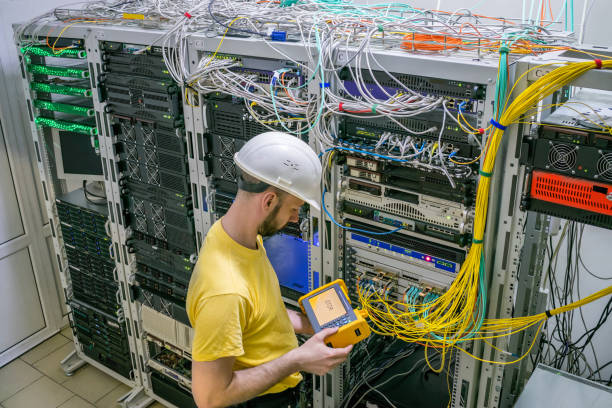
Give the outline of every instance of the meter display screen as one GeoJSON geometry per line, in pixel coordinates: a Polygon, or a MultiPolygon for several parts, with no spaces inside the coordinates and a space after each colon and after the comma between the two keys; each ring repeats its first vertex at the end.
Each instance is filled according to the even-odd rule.
{"type": "Polygon", "coordinates": [[[309,302],[320,326],[322,326],[335,319],[339,318],[347,313],[340,298],[337,293],[333,288],[327,290],[310,298],[309,302]]]}

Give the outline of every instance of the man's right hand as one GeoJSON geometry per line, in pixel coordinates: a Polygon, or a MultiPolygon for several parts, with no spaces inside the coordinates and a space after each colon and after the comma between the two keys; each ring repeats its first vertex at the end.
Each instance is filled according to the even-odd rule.
{"type": "Polygon", "coordinates": [[[353,347],[352,345],[342,348],[331,348],[326,345],[325,339],[331,335],[337,332],[338,328],[327,328],[315,334],[301,346],[293,351],[301,371],[319,375],[323,375],[332,370],[332,369],[345,361],[353,347]]]}

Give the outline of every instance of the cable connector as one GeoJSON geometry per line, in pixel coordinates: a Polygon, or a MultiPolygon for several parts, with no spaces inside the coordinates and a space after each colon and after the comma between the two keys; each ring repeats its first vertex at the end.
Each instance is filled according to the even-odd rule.
{"type": "Polygon", "coordinates": [[[274,85],[278,82],[279,79],[282,74],[289,71],[289,69],[284,68],[275,71],[271,80],[271,84],[274,85]]]}
{"type": "Polygon", "coordinates": [[[271,40],[273,41],[277,41],[282,42],[286,41],[287,36],[287,32],[285,31],[274,30],[270,35],[271,40]]]}
{"type": "Polygon", "coordinates": [[[189,12],[185,12],[184,15],[186,17],[189,19],[191,19],[193,17],[189,12]]]}

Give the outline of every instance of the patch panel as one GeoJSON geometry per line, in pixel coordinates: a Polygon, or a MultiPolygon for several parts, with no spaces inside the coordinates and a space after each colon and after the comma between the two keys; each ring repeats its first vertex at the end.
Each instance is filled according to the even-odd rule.
{"type": "MultiPolygon", "coordinates": [[[[354,147],[359,147],[363,150],[373,148],[380,138],[387,133],[403,136],[412,136],[417,145],[426,140],[437,142],[439,138],[440,128],[443,112],[431,112],[422,114],[417,117],[395,119],[404,127],[415,131],[424,133],[417,136],[411,135],[396,123],[386,118],[368,117],[351,118],[351,117],[341,118],[339,128],[339,141],[354,147]]],[[[477,156],[480,150],[476,142],[472,142],[471,135],[466,134],[455,122],[447,121],[441,140],[452,144],[453,148],[458,150],[456,156],[470,158],[477,156]]]]}
{"type": "MultiPolygon", "coordinates": [[[[411,264],[423,270],[429,270],[452,276],[458,272],[466,256],[465,250],[439,244],[403,234],[399,232],[383,236],[374,235],[369,232],[384,232],[388,230],[346,218],[345,225],[352,228],[357,228],[364,231],[348,231],[345,236],[346,244],[382,255],[391,259],[398,259],[411,264]]],[[[382,260],[382,264],[389,262],[382,260]]]]}
{"type": "MultiPolygon", "coordinates": [[[[454,279],[453,273],[449,273],[449,268],[431,268],[420,262],[413,262],[410,257],[387,257],[384,250],[381,254],[380,247],[376,245],[368,246],[360,245],[360,241],[348,234],[345,240],[346,246],[341,259],[345,278],[352,294],[357,294],[357,284],[365,291],[377,291],[392,300],[409,303],[405,298],[408,294],[416,300],[429,302],[440,296],[450,285],[454,279]]],[[[433,256],[424,255],[430,259],[429,264],[437,262],[433,256]]],[[[445,261],[446,266],[451,265],[445,261]]]]}
{"type": "MultiPolygon", "coordinates": [[[[301,72],[297,67],[295,63],[291,61],[257,57],[243,55],[221,54],[217,53],[214,59],[227,60],[231,60],[237,65],[230,68],[231,71],[238,72],[242,74],[256,76],[256,82],[269,84],[272,79],[274,71],[282,70],[286,70],[285,76],[287,80],[297,79],[301,86],[304,82],[304,78],[301,72]]],[[[212,55],[212,53],[206,52],[198,52],[198,58],[201,59],[212,55]]]]}
{"type": "MultiPolygon", "coordinates": [[[[394,73],[393,76],[402,84],[407,87],[424,95],[430,95],[479,100],[484,100],[486,95],[486,85],[475,83],[423,76],[419,75],[403,74],[394,73]]],[[[392,90],[399,91],[403,89],[396,81],[383,71],[371,71],[363,69],[360,74],[360,76],[370,92],[381,93],[384,95],[384,91],[388,92],[392,90]]],[[[348,68],[343,68],[339,75],[344,84],[346,89],[351,89],[351,83],[354,78],[351,72],[348,68]]]]}

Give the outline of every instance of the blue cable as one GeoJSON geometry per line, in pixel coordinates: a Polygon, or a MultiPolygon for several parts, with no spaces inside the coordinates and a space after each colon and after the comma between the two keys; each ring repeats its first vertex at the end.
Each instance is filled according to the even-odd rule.
{"type": "Polygon", "coordinates": [[[325,188],[322,197],[322,207],[325,212],[332,222],[337,226],[343,229],[350,231],[360,232],[373,235],[388,235],[396,232],[404,228],[403,226],[397,228],[393,230],[385,232],[377,232],[369,231],[357,228],[347,227],[342,225],[338,223],[327,209],[325,205],[324,197],[327,191],[325,188]]]}

